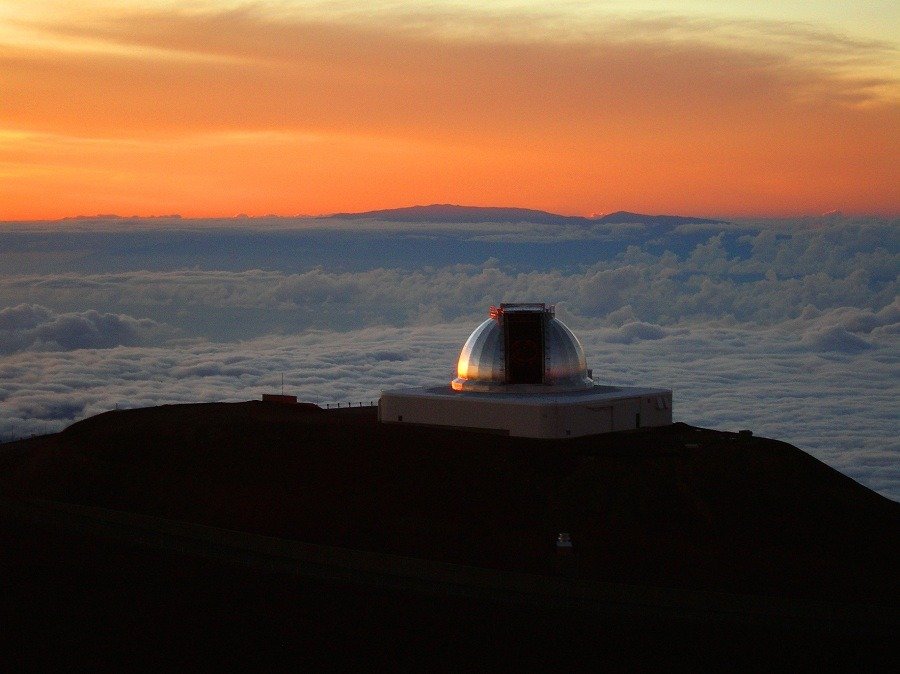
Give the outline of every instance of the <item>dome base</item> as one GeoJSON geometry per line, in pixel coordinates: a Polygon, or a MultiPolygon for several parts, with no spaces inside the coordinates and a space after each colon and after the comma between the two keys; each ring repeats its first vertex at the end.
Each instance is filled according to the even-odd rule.
{"type": "Polygon", "coordinates": [[[532,384],[510,384],[493,381],[474,380],[458,377],[451,381],[451,387],[454,391],[467,392],[502,393],[527,394],[550,394],[593,390],[595,385],[593,380],[587,377],[579,377],[550,383],[532,384]]]}

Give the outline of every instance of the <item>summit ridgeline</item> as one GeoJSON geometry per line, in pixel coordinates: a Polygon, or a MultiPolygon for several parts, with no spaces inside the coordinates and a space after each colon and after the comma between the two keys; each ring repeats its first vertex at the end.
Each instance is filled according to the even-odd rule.
{"type": "Polygon", "coordinates": [[[620,211],[595,217],[567,216],[534,209],[499,207],[477,207],[448,204],[434,204],[425,206],[417,206],[352,213],[339,213],[328,216],[333,219],[352,220],[365,220],[408,223],[458,224],[493,223],[522,223],[548,225],[566,225],[593,226],[599,224],[639,224],[656,227],[673,227],[685,224],[728,224],[724,221],[704,218],[674,215],[650,215],[620,211]]]}

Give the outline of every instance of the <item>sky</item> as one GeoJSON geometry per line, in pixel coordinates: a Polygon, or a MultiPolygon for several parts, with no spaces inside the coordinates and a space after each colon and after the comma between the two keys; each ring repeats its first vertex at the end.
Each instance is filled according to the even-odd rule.
{"type": "Polygon", "coordinates": [[[619,210],[724,217],[800,216],[830,212],[895,216],[900,210],[898,163],[900,156],[900,5],[889,0],[860,2],[743,1],[473,2],[311,2],[304,0],[81,0],[0,0],[0,220],[32,220],[101,213],[144,216],[175,213],[190,217],[319,214],[437,203],[520,206],[581,215],[619,210]]]}

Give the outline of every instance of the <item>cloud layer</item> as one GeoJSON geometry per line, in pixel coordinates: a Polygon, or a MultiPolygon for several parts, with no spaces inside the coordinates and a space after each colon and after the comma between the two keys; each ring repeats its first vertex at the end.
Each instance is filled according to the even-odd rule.
{"type": "Polygon", "coordinates": [[[254,399],[279,387],[282,372],[290,392],[318,403],[374,402],[383,388],[449,381],[462,343],[492,304],[505,301],[556,301],[558,314],[579,336],[599,383],[656,385],[674,388],[677,420],[731,430],[745,428],[795,444],[852,477],[896,499],[900,497],[900,449],[896,412],[900,318],[896,271],[900,266],[900,245],[895,222],[826,220],[803,223],[762,223],[718,230],[687,228],[673,232],[623,231],[591,234],[583,239],[555,241],[547,231],[468,227],[462,232],[391,226],[380,232],[329,232],[269,240],[264,233],[239,235],[217,229],[197,230],[179,242],[211,268],[140,268],[147,262],[170,254],[153,240],[127,232],[93,232],[88,258],[67,257],[79,242],[65,228],[30,234],[0,232],[5,264],[59,269],[45,273],[10,273],[0,276],[0,438],[48,432],[105,409],[175,402],[254,399]],[[283,268],[247,269],[260,247],[287,246],[283,268]],[[466,258],[495,249],[502,257],[433,266],[425,253],[434,248],[466,258]],[[214,268],[224,258],[204,256],[211,249],[228,251],[229,270],[214,268]],[[494,249],[483,249],[482,234],[504,238],[494,249]],[[120,271],[89,271],[92,263],[120,271]],[[403,264],[383,265],[389,254],[403,264]],[[301,261],[326,259],[328,267],[301,261]],[[300,254],[311,246],[313,259],[300,254]]]}
{"type": "MultiPolygon", "coordinates": [[[[900,445],[896,438],[896,337],[864,349],[810,349],[790,331],[731,328],[675,330],[629,322],[618,329],[591,329],[578,331],[597,381],[612,384],[661,385],[675,389],[675,418],[693,424],[729,430],[752,428],[755,433],[794,443],[857,480],[896,499],[900,498],[900,445]]],[[[472,326],[444,325],[369,328],[347,332],[312,331],[291,336],[267,336],[244,342],[211,343],[206,341],[167,347],[119,347],[68,352],[24,351],[0,360],[0,435],[26,435],[57,430],[74,420],[119,406],[130,407],[181,402],[258,399],[262,393],[279,390],[283,372],[288,392],[321,404],[369,403],[385,388],[450,382],[458,351],[472,326]]]]}
{"type": "Polygon", "coordinates": [[[0,355],[28,350],[49,351],[69,351],[78,349],[107,348],[123,345],[129,346],[152,343],[166,336],[167,330],[161,325],[149,319],[137,319],[121,314],[100,313],[95,310],[58,314],[43,306],[32,304],[22,304],[0,310],[0,355]]]}
{"type": "Polygon", "coordinates": [[[250,338],[269,332],[322,328],[345,330],[381,325],[401,325],[477,319],[486,307],[499,301],[528,301],[537,297],[553,299],[575,327],[618,327],[629,321],[670,326],[697,321],[772,326],[788,321],[816,348],[863,348],[871,332],[887,329],[898,321],[896,270],[900,264],[900,229],[896,220],[822,221],[811,223],[765,223],[718,231],[583,231],[584,239],[554,239],[552,230],[484,227],[498,241],[487,245],[472,227],[461,232],[411,230],[261,234],[215,230],[192,233],[177,244],[194,252],[178,257],[163,243],[172,233],[151,237],[125,232],[92,235],[82,243],[62,233],[8,234],[5,264],[21,269],[38,267],[42,258],[65,270],[65,256],[80,246],[91,249],[81,266],[54,273],[11,273],[0,277],[0,306],[31,302],[68,312],[75,308],[146,317],[178,327],[184,335],[217,338],[228,335],[250,338]],[[202,263],[205,268],[147,270],[144,265],[160,266],[168,256],[183,264],[202,263]],[[99,273],[80,270],[101,263],[124,271],[99,273]],[[435,265],[442,255],[471,262],[435,265]],[[834,331],[839,327],[855,335],[858,341],[834,331]],[[271,265],[268,269],[247,268],[260,263],[271,265]]]}

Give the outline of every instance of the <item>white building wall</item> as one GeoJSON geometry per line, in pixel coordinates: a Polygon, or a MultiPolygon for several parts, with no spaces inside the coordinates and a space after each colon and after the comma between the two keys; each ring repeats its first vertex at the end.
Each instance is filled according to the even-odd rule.
{"type": "Polygon", "coordinates": [[[573,397],[557,396],[544,397],[498,394],[474,396],[463,393],[436,392],[432,389],[413,389],[384,392],[379,401],[379,419],[386,423],[407,423],[498,431],[515,436],[542,438],[563,438],[603,433],[640,427],[666,425],[672,422],[671,391],[659,389],[623,389],[614,392],[592,393],[573,397]]]}

